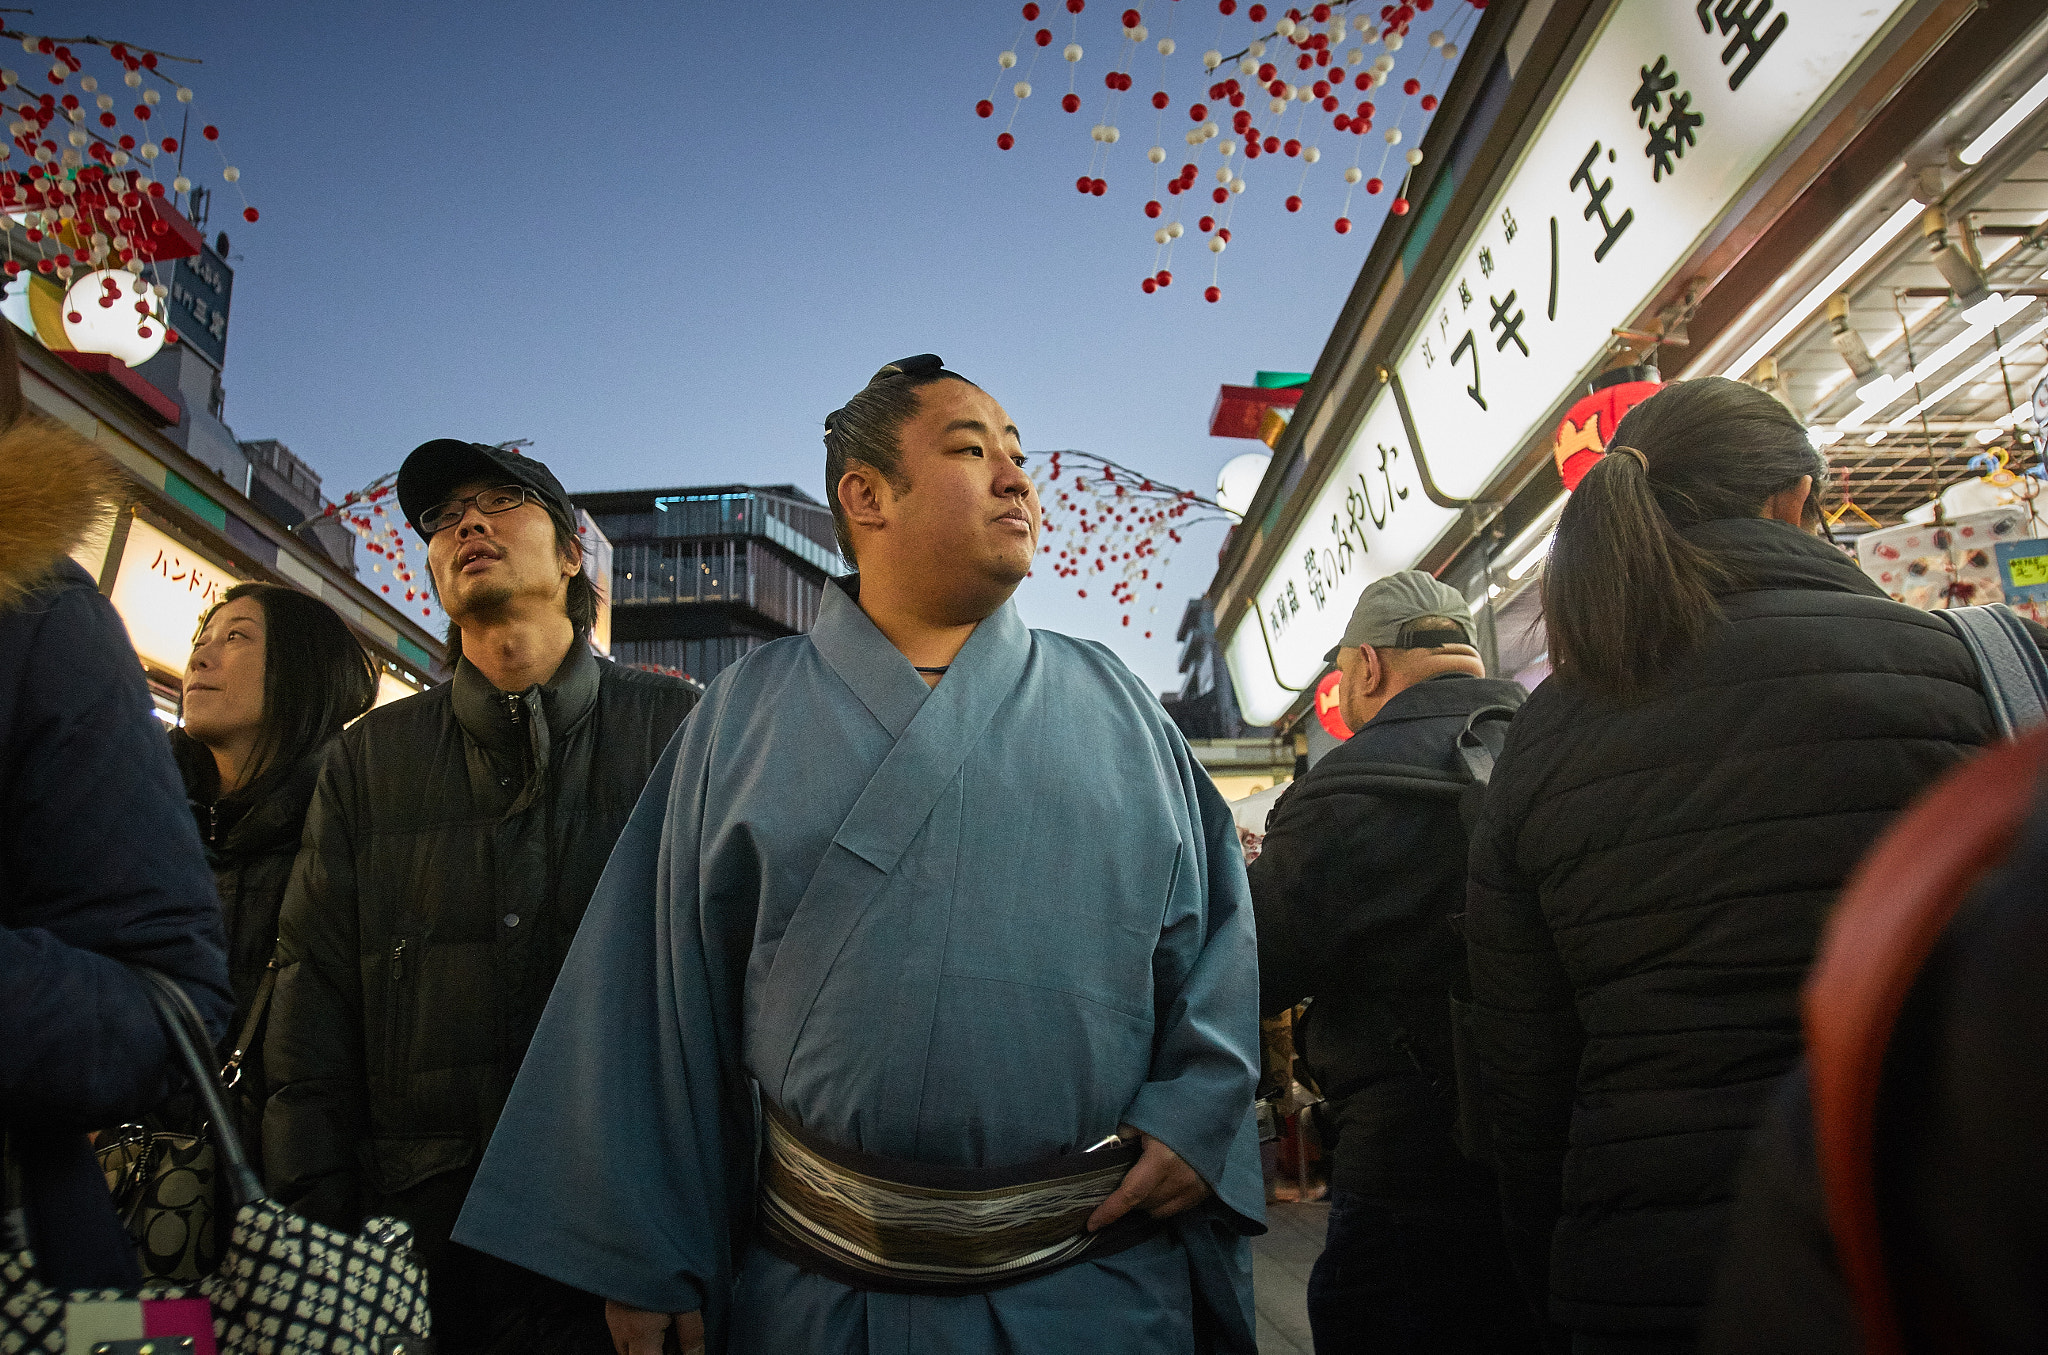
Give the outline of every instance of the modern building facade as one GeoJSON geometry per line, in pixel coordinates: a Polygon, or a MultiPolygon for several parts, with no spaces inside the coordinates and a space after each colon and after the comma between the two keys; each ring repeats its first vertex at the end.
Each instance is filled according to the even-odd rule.
{"type": "Polygon", "coordinates": [[[580,493],[572,497],[611,542],[611,654],[617,662],[685,675],[703,683],[762,643],[808,630],[815,620],[826,580],[849,569],[838,553],[829,509],[792,485],[761,486],[729,485],[580,493]]]}

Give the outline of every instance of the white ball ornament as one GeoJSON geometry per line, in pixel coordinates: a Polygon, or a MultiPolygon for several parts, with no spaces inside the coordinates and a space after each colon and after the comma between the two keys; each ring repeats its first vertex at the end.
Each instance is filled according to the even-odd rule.
{"type": "Polygon", "coordinates": [[[1442,49],[1442,54],[1445,60],[1455,60],[1458,54],[1458,49],[1455,43],[1447,42],[1442,49]]]}
{"type": "Polygon", "coordinates": [[[1353,16],[1350,21],[1353,29],[1364,35],[1374,28],[1371,19],[1366,15],[1362,13],[1353,16]]]}
{"type": "Polygon", "coordinates": [[[1373,66],[1374,71],[1390,71],[1395,63],[1392,57],[1388,55],[1382,55],[1374,59],[1373,66]]]}
{"type": "Polygon", "coordinates": [[[1219,154],[1226,158],[1233,156],[1238,148],[1235,140],[1225,140],[1219,147],[1219,154]]]}
{"type": "Polygon", "coordinates": [[[146,105],[157,105],[160,101],[160,92],[154,89],[145,90],[142,96],[143,100],[146,105]]]}
{"type": "Polygon", "coordinates": [[[74,128],[68,135],[67,139],[72,146],[81,147],[89,140],[87,133],[81,129],[74,128]]]}
{"type": "Polygon", "coordinates": [[[1156,146],[1149,149],[1147,153],[1147,159],[1155,165],[1163,163],[1166,153],[1163,147],[1156,146]]]}
{"type": "Polygon", "coordinates": [[[999,68],[1007,70],[1014,67],[1017,59],[1014,51],[1004,51],[999,54],[998,59],[999,68]]]}
{"type": "Polygon", "coordinates": [[[127,72],[124,78],[124,84],[131,88],[139,88],[142,82],[139,72],[131,70],[127,72]]]}
{"type": "Polygon", "coordinates": [[[1015,97],[1021,100],[1030,97],[1032,91],[1030,83],[1023,81],[1019,81],[1014,85],[1013,90],[1015,97]]]}
{"type": "Polygon", "coordinates": [[[1235,176],[1230,167],[1226,165],[1218,168],[1216,172],[1217,182],[1227,187],[1235,176]]]}
{"type": "Polygon", "coordinates": [[[1226,242],[1219,236],[1215,236],[1210,239],[1208,243],[1208,248],[1212,253],[1219,254],[1225,250],[1226,242]]]}
{"type": "Polygon", "coordinates": [[[1247,56],[1239,60],[1238,67],[1239,72],[1245,75],[1254,75],[1258,68],[1257,59],[1247,56]]]}
{"type": "Polygon", "coordinates": [[[1107,127],[1107,134],[1106,139],[1109,144],[1115,144],[1119,136],[1119,130],[1113,126],[1107,127]]]}
{"type": "Polygon", "coordinates": [[[1386,35],[1384,42],[1387,51],[1392,52],[1399,51],[1404,43],[1404,38],[1397,32],[1386,35]]]}
{"type": "Polygon", "coordinates": [[[1364,57],[1363,48],[1353,48],[1346,54],[1346,64],[1352,66],[1362,64],[1364,57]]]}
{"type": "Polygon", "coordinates": [[[1164,246],[1169,241],[1170,237],[1168,230],[1164,227],[1155,230],[1154,235],[1155,244],[1164,246]]]}
{"type": "Polygon", "coordinates": [[[1428,41],[1431,48],[1436,49],[1441,49],[1447,41],[1447,35],[1441,30],[1436,30],[1429,33],[1428,41]]]}
{"type": "Polygon", "coordinates": [[[1390,71],[1384,70],[1377,70],[1371,73],[1371,79],[1373,87],[1382,87],[1387,84],[1390,78],[1390,71]]]}
{"type": "Polygon", "coordinates": [[[1355,185],[1361,181],[1363,177],[1362,170],[1355,166],[1345,170],[1344,178],[1347,183],[1355,185]]]}
{"type": "Polygon", "coordinates": [[[179,86],[176,91],[176,98],[179,103],[190,103],[193,98],[193,92],[190,88],[179,86]]]}
{"type": "Polygon", "coordinates": [[[110,110],[113,106],[114,101],[112,96],[103,94],[98,96],[96,103],[99,108],[103,111],[110,110]]]}
{"type": "Polygon", "coordinates": [[[1284,113],[1288,105],[1286,99],[1277,96],[1269,99],[1269,111],[1275,114],[1284,113]]]}
{"type": "Polygon", "coordinates": [[[1180,222],[1174,222],[1166,228],[1169,238],[1176,239],[1180,238],[1184,233],[1184,229],[1180,222]]]}
{"type": "Polygon", "coordinates": [[[1223,59],[1222,55],[1219,51],[1212,49],[1203,54],[1202,61],[1205,69],[1213,71],[1220,65],[1223,59]]]}
{"type": "Polygon", "coordinates": [[[136,150],[143,160],[151,162],[159,155],[159,148],[153,143],[144,143],[136,150]]]}
{"type": "Polygon", "coordinates": [[[1241,178],[1235,178],[1230,185],[1230,191],[1234,194],[1242,194],[1245,190],[1245,181],[1241,178]]]}
{"type": "Polygon", "coordinates": [[[1409,165],[1413,166],[1417,166],[1421,164],[1424,158],[1422,152],[1418,147],[1407,151],[1405,157],[1409,165]]]}
{"type": "Polygon", "coordinates": [[[1295,93],[1296,101],[1304,103],[1314,102],[1315,98],[1313,88],[1309,86],[1298,87],[1295,93]]]}
{"type": "Polygon", "coordinates": [[[1070,63],[1078,63],[1082,58],[1084,49],[1077,43],[1069,43],[1063,50],[1063,58],[1070,63]]]}
{"type": "Polygon", "coordinates": [[[239,170],[233,166],[228,166],[223,171],[223,178],[230,183],[238,181],[239,177],[239,170]]]}
{"type": "Polygon", "coordinates": [[[1302,157],[1306,164],[1316,164],[1321,156],[1318,148],[1311,146],[1303,149],[1302,157]]]}
{"type": "Polygon", "coordinates": [[[1296,26],[1293,20],[1283,15],[1274,25],[1275,31],[1283,38],[1293,36],[1296,30],[1296,26]]]}
{"type": "Polygon", "coordinates": [[[128,152],[116,149],[111,155],[112,163],[118,168],[127,165],[130,160],[128,152]]]}
{"type": "Polygon", "coordinates": [[[1388,128],[1383,137],[1389,146],[1398,145],[1402,139],[1400,127],[1388,128]]]}
{"type": "Polygon", "coordinates": [[[1125,30],[1126,37],[1133,42],[1144,42],[1148,35],[1145,26],[1139,25],[1125,30]]]}
{"type": "Polygon", "coordinates": [[[189,192],[191,185],[190,179],[180,174],[173,181],[172,187],[176,193],[181,194],[189,192]]]}
{"type": "Polygon", "coordinates": [[[1256,39],[1249,43],[1246,50],[1252,58],[1262,58],[1266,50],[1264,41],[1256,39]]]}
{"type": "Polygon", "coordinates": [[[1161,56],[1172,56],[1175,50],[1175,44],[1171,38],[1162,38],[1156,46],[1161,56]]]}

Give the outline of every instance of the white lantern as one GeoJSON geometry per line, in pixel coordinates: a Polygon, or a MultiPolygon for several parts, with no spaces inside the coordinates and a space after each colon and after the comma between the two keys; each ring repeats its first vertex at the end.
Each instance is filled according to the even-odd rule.
{"type": "Polygon", "coordinates": [[[121,270],[98,270],[82,274],[71,283],[64,297],[63,327],[66,337],[76,351],[109,354],[133,369],[158,354],[164,343],[165,327],[161,303],[147,288],[138,295],[133,278],[121,270]],[[138,301],[148,306],[147,313],[135,310],[138,301]]]}
{"type": "Polygon", "coordinates": [[[1218,475],[1216,502],[1227,510],[1240,515],[1247,511],[1256,495],[1271,460],[1269,455],[1262,453],[1246,453],[1229,460],[1218,475]]]}

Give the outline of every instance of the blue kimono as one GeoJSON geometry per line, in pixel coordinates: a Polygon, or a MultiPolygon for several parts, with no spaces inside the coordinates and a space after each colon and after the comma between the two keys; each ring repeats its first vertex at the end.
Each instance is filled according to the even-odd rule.
{"type": "Polygon", "coordinates": [[[836,582],[811,633],[768,644],[719,676],[655,770],[591,903],[456,1227],[455,1240],[589,1291],[650,1311],[703,1311],[712,1352],[1112,1352],[1127,1355],[1253,1350],[1248,1236],[1263,1230],[1263,1193],[1251,1106],[1258,1069],[1256,954],[1244,867],[1230,813],[1152,694],[1102,645],[1024,627],[1010,604],[983,622],[931,690],[836,582]],[[1127,1122],[1173,1147],[1216,1194],[1145,1243],[980,1296],[867,1293],[796,1267],[750,1242],[760,1095],[821,1136],[874,1154],[953,1166],[1004,1166],[1086,1148],[1127,1122]]]}

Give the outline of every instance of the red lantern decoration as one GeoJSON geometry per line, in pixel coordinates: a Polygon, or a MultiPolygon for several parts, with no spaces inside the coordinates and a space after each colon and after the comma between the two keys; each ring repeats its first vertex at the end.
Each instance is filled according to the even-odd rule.
{"type": "Polygon", "coordinates": [[[1594,382],[1595,389],[1574,404],[1557,427],[1553,445],[1554,458],[1567,491],[1575,490],[1586,472],[1607,453],[1607,441],[1627,411],[1661,389],[1662,383],[1654,379],[1641,379],[1644,373],[1654,373],[1654,369],[1639,367],[1619,368],[1594,382]]]}
{"type": "Polygon", "coordinates": [[[1348,740],[1354,732],[1345,723],[1342,717],[1339,695],[1341,674],[1333,669],[1322,677],[1315,688],[1314,707],[1319,723],[1330,736],[1340,741],[1348,740]]]}

